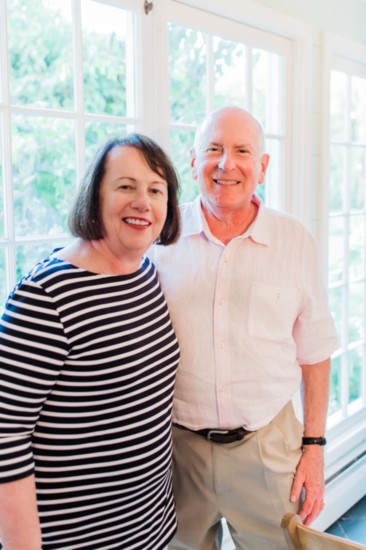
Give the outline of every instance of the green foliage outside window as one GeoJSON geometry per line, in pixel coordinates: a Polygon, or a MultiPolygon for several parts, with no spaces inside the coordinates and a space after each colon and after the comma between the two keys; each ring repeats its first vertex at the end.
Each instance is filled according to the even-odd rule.
{"type": "MultiPolygon", "coordinates": [[[[35,238],[40,244],[18,244],[15,253],[17,279],[56,245],[66,244],[69,238],[67,227],[67,214],[77,186],[77,142],[85,141],[85,151],[80,151],[88,162],[95,151],[109,135],[123,134],[134,129],[107,117],[125,116],[127,112],[126,45],[126,29],[128,25],[128,12],[110,5],[86,0],[81,1],[81,28],[82,74],[76,75],[75,57],[70,0],[7,0],[7,29],[9,49],[9,83],[10,101],[13,107],[11,117],[11,153],[13,180],[11,190],[15,238],[21,239],[35,238]],[[85,114],[83,139],[77,140],[76,132],[83,126],[76,125],[75,109],[81,112],[80,97],[85,114]],[[76,79],[82,79],[81,95],[76,93],[76,79]]],[[[4,237],[3,166],[0,146],[0,238],[4,237]]],[[[5,257],[3,247],[0,251],[0,299],[2,304],[6,298],[5,257]]],[[[0,131],[3,125],[0,115],[0,131]]]]}

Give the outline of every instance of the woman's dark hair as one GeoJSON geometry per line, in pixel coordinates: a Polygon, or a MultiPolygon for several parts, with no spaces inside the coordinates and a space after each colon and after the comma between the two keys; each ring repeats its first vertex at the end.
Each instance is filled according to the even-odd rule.
{"type": "Polygon", "coordinates": [[[168,192],[167,218],[156,244],[168,245],[176,241],[180,232],[180,218],[178,206],[178,196],[180,188],[179,181],[175,168],[166,153],[152,139],[140,134],[134,133],[123,137],[116,137],[108,140],[99,150],[87,170],[81,182],[69,216],[69,227],[72,234],[85,240],[100,240],[104,237],[100,206],[100,188],[104,175],[108,154],[114,149],[120,147],[132,147],[142,152],[149,167],[168,183],[168,192]]]}

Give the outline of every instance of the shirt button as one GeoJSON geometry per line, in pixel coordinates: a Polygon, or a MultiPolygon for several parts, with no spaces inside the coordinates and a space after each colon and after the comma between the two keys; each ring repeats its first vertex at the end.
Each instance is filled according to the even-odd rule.
{"type": "Polygon", "coordinates": [[[225,342],[221,341],[219,343],[219,348],[222,349],[224,348],[224,343],[225,342]]]}

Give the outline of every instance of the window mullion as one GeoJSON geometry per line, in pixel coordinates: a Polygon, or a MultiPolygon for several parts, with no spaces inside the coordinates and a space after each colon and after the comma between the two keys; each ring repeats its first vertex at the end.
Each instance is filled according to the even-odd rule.
{"type": "Polygon", "coordinates": [[[6,3],[0,0],[0,48],[1,90],[1,99],[4,107],[2,117],[2,135],[0,141],[2,145],[2,163],[4,212],[5,250],[6,290],[7,294],[16,282],[15,255],[15,235],[13,209],[12,163],[12,156],[11,147],[12,141],[11,137],[10,72],[9,49],[8,40],[6,3]]]}
{"type": "Polygon", "coordinates": [[[252,46],[247,45],[245,50],[246,52],[246,59],[245,70],[246,74],[245,83],[246,81],[245,90],[245,108],[250,112],[252,112],[253,104],[253,96],[252,98],[253,90],[253,85],[252,80],[253,76],[253,65],[252,61],[253,55],[253,50],[252,46]]]}
{"type": "Polygon", "coordinates": [[[206,36],[207,53],[206,66],[207,93],[206,100],[206,108],[207,112],[213,111],[214,106],[214,100],[215,78],[215,67],[213,47],[213,37],[211,33],[207,33],[206,36]]]}
{"type": "Polygon", "coordinates": [[[76,177],[78,183],[84,171],[85,163],[85,127],[84,104],[83,64],[82,43],[82,30],[81,7],[81,0],[72,0],[72,22],[73,36],[74,76],[74,110],[76,111],[75,130],[76,162],[76,177]]]}

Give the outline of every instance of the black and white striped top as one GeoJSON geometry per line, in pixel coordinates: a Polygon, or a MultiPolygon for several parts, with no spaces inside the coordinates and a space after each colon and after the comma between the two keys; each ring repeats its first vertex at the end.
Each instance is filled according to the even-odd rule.
{"type": "Polygon", "coordinates": [[[9,298],[0,327],[0,482],[21,479],[35,472],[44,549],[120,549],[161,550],[174,535],[176,523],[171,483],[171,414],[174,380],[179,358],[179,349],[154,267],[147,258],[137,272],[122,276],[96,275],[50,256],[38,265],[15,289],[9,298]]]}

